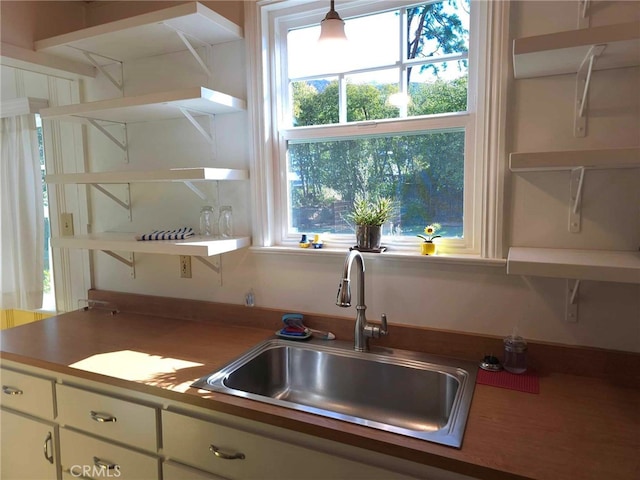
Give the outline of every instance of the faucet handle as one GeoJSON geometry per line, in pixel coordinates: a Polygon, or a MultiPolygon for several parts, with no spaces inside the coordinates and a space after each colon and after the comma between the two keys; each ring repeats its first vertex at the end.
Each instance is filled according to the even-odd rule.
{"type": "Polygon", "coordinates": [[[387,317],[385,313],[384,312],[381,316],[381,324],[380,329],[379,331],[381,336],[387,335],[388,334],[387,321],[387,317]]]}

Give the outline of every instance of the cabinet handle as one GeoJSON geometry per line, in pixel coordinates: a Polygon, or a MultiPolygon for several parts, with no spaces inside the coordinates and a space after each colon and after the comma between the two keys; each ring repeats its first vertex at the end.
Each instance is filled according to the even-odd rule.
{"type": "Polygon", "coordinates": [[[3,385],[2,390],[4,394],[11,395],[22,395],[23,391],[17,388],[9,386],[3,385]]]}
{"type": "Polygon", "coordinates": [[[117,421],[116,417],[112,416],[111,415],[93,411],[90,411],[90,415],[93,420],[100,423],[114,423],[117,421]]]}
{"type": "Polygon", "coordinates": [[[45,439],[43,448],[44,452],[44,456],[47,461],[51,464],[55,463],[54,462],[53,453],[53,448],[51,448],[51,453],[49,453],[49,446],[53,447],[52,446],[53,441],[51,432],[48,432],[48,433],[45,439]]]}
{"type": "Polygon", "coordinates": [[[119,469],[119,466],[116,464],[110,463],[99,458],[94,456],[93,459],[94,465],[98,467],[103,469],[112,470],[119,469]]]}
{"type": "Polygon", "coordinates": [[[245,455],[244,454],[239,452],[234,454],[227,454],[223,452],[217,447],[212,444],[209,446],[209,450],[218,458],[224,459],[226,460],[245,459],[245,455]]]}

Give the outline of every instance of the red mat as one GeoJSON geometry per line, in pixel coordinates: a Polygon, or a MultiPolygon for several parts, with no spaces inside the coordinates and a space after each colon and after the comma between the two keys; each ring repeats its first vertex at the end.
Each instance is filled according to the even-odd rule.
{"type": "Polygon", "coordinates": [[[515,390],[535,394],[539,394],[539,377],[534,373],[528,371],[522,374],[514,374],[505,371],[495,372],[486,371],[482,369],[478,369],[478,371],[476,383],[486,385],[515,390]]]}

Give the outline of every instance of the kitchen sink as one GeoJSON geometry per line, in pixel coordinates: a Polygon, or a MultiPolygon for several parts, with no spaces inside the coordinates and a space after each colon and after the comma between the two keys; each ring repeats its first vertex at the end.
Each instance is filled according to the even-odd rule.
{"type": "Polygon", "coordinates": [[[377,348],[369,352],[355,352],[351,343],[313,339],[303,342],[275,338],[264,341],[221,369],[196,381],[192,387],[223,393],[290,408],[454,447],[460,447],[475,385],[477,364],[467,361],[431,356],[414,352],[377,348]]]}

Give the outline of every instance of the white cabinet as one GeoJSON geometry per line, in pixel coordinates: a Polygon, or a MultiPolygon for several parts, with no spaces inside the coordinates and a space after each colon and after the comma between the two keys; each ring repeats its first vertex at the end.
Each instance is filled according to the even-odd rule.
{"type": "Polygon", "coordinates": [[[2,392],[0,396],[1,451],[0,479],[27,480],[39,479],[46,480],[59,478],[60,473],[58,449],[58,427],[51,421],[55,418],[53,383],[51,378],[37,376],[11,369],[1,368],[2,392]]]}
{"type": "Polygon", "coordinates": [[[277,480],[315,478],[374,479],[387,480],[396,479],[401,480],[409,477],[386,470],[296,445],[203,419],[163,410],[162,414],[163,436],[163,452],[165,456],[177,461],[217,475],[232,479],[272,479],[277,480]]]}
{"type": "Polygon", "coordinates": [[[418,478],[441,480],[466,479],[471,478],[427,465],[411,462],[383,454],[195,406],[189,402],[136,391],[26,366],[24,372],[19,372],[13,364],[10,371],[29,379],[45,380],[55,387],[48,398],[59,408],[54,421],[46,421],[1,407],[0,414],[2,442],[2,479],[35,480],[86,478],[115,478],[139,480],[200,480],[271,479],[284,480],[327,479],[406,480],[418,478]]]}
{"type": "Polygon", "coordinates": [[[1,408],[0,412],[1,424],[1,455],[0,478],[11,480],[54,480],[60,477],[57,447],[57,428],[54,424],[16,413],[1,408]]]}

